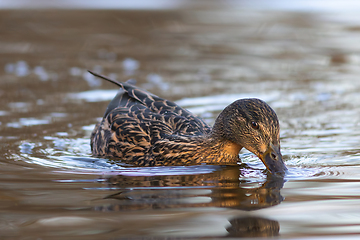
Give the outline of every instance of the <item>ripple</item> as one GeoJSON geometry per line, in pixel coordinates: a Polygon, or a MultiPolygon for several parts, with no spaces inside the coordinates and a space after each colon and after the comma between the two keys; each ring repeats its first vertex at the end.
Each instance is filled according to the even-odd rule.
{"type": "MultiPolygon", "coordinates": [[[[58,132],[51,136],[45,136],[39,142],[25,141],[19,142],[19,155],[14,159],[21,159],[26,162],[52,168],[57,171],[74,174],[92,174],[109,175],[138,176],[155,176],[201,174],[205,174],[220,170],[222,166],[203,165],[191,166],[184,166],[138,167],[133,167],[117,161],[106,159],[92,157],[88,137],[79,138],[75,138],[66,132],[58,132]]],[[[344,169],[343,160],[349,162],[349,155],[337,158],[332,155],[317,154],[295,155],[299,153],[292,149],[284,149],[284,158],[289,170],[285,178],[287,180],[302,180],[321,179],[345,176],[349,173],[348,169],[344,169]]],[[[246,150],[241,152],[240,157],[245,165],[241,170],[239,178],[249,182],[257,182],[266,178],[266,170],[262,162],[253,154],[246,150]]],[[[81,127],[81,130],[86,132],[93,129],[93,125],[81,127]]],[[[358,161],[360,155],[353,154],[353,158],[350,162],[354,163],[358,161]]]]}
{"type": "Polygon", "coordinates": [[[54,168],[56,170],[69,173],[82,174],[120,175],[119,174],[127,176],[148,176],[171,175],[207,174],[216,171],[222,168],[221,166],[207,165],[185,166],[171,166],[149,167],[133,167],[123,163],[112,160],[91,157],[91,153],[88,138],[78,138],[76,139],[70,138],[65,134],[62,133],[57,136],[45,136],[42,142],[37,142],[23,141],[19,143],[19,155],[14,154],[14,159],[20,159],[25,162],[42,166],[54,168]]]}
{"type": "MultiPolygon", "coordinates": [[[[182,166],[135,167],[113,160],[91,157],[91,153],[88,139],[84,138],[72,139],[62,134],[58,134],[58,136],[47,136],[43,138],[46,142],[37,143],[26,141],[22,141],[19,145],[20,152],[18,157],[13,158],[20,159],[26,162],[52,168],[56,171],[73,174],[88,174],[113,175],[120,175],[132,177],[139,176],[150,176],[185,175],[208,174],[222,169],[224,166],[208,165],[182,166]]],[[[318,166],[317,159],[309,157],[304,157],[300,158],[292,158],[286,162],[288,168],[288,172],[285,178],[287,180],[308,180],[318,178],[325,178],[338,177],[348,172],[340,167],[318,166]]],[[[244,152],[240,156],[244,164],[239,177],[243,180],[250,182],[256,182],[267,177],[264,165],[256,156],[249,152],[244,152]]]]}
{"type": "MultiPolygon", "coordinates": [[[[333,159],[333,157],[325,158],[322,156],[304,156],[298,157],[285,154],[283,156],[285,160],[285,164],[288,166],[288,171],[285,177],[286,180],[308,180],[320,178],[335,178],[343,176],[345,179],[352,175],[358,174],[356,170],[358,166],[353,164],[345,165],[341,162],[345,159],[340,158],[333,159]]],[[[248,177],[264,177],[264,173],[261,172],[265,170],[265,168],[263,164],[256,156],[249,152],[245,152],[247,153],[240,154],[240,157],[244,163],[245,163],[249,166],[251,170],[247,174],[248,177]]],[[[349,156],[343,157],[349,161],[349,156]]]]}
{"type": "Polygon", "coordinates": [[[25,161],[34,164],[57,169],[57,172],[62,172],[72,174],[98,174],[111,176],[112,175],[120,175],[132,177],[139,176],[159,176],[184,175],[207,174],[221,169],[223,166],[207,165],[183,166],[169,166],[147,167],[136,167],[122,166],[121,163],[115,163],[107,159],[89,157],[69,156],[48,156],[43,158],[31,156],[32,155],[22,153],[21,158],[25,161]]]}
{"type": "Polygon", "coordinates": [[[276,101],[279,97],[279,92],[274,92],[270,93],[264,94],[259,93],[243,94],[236,94],[216,95],[200,97],[190,98],[185,98],[175,102],[180,106],[185,107],[190,111],[195,114],[200,114],[211,111],[220,111],[224,109],[227,105],[239,99],[246,98],[252,98],[254,97],[259,98],[267,102],[276,101]]]}
{"type": "Polygon", "coordinates": [[[28,118],[20,118],[19,121],[15,122],[11,122],[6,124],[7,127],[16,128],[21,128],[25,126],[42,125],[51,123],[50,122],[50,120],[46,119],[28,118]]]}
{"type": "Polygon", "coordinates": [[[93,90],[76,93],[72,93],[68,95],[69,97],[70,98],[75,99],[84,100],[88,102],[93,102],[108,101],[112,100],[117,93],[118,90],[112,89],[110,90],[93,90]]]}
{"type": "Polygon", "coordinates": [[[292,167],[288,169],[288,172],[286,176],[286,180],[309,180],[319,178],[325,178],[338,177],[338,176],[346,174],[346,173],[339,168],[333,167],[318,167],[310,168],[296,167],[292,167]]]}
{"type": "MultiPolygon", "coordinates": [[[[20,153],[16,157],[14,154],[14,159],[20,159],[28,163],[53,168],[55,172],[59,172],[71,174],[93,174],[111,176],[120,175],[129,177],[164,176],[193,175],[209,174],[217,171],[221,171],[225,166],[211,165],[175,166],[138,167],[130,166],[123,163],[107,159],[91,157],[89,152],[80,154],[78,150],[85,144],[82,140],[69,142],[65,141],[60,141],[55,138],[57,147],[53,146],[52,148],[48,147],[45,149],[39,150],[44,146],[40,146],[34,143],[24,142],[20,147],[20,153]],[[71,146],[71,148],[66,148],[64,145],[71,146]],[[75,144],[80,144],[79,146],[75,146],[75,144]],[[75,152],[79,153],[74,155],[75,152]]],[[[241,169],[239,178],[243,181],[250,182],[258,182],[266,179],[266,175],[264,172],[263,168],[259,168],[261,163],[250,163],[241,169]]]]}

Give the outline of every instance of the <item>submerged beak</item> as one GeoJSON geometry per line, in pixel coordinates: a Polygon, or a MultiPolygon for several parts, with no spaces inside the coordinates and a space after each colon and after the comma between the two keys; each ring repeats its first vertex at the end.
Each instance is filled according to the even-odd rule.
{"type": "Polygon", "coordinates": [[[271,144],[270,145],[265,153],[259,155],[259,157],[262,161],[268,170],[273,174],[278,174],[283,175],[287,172],[287,168],[284,163],[282,157],[280,150],[280,146],[271,144]]]}

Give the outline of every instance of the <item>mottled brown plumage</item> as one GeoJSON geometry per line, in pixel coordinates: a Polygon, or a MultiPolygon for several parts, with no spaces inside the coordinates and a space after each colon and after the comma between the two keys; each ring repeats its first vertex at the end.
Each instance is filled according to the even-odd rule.
{"type": "Polygon", "coordinates": [[[117,82],[97,74],[90,72],[94,75],[116,84],[122,88],[110,103],[101,122],[96,125],[91,137],[91,148],[94,156],[116,158],[130,164],[140,166],[189,165],[207,163],[205,164],[236,165],[239,161],[239,151],[244,147],[258,156],[264,163],[267,168],[272,172],[284,173],[286,169],[281,156],[279,138],[279,123],[276,115],[269,105],[258,99],[240,99],[227,106],[218,116],[212,129],[202,120],[174,103],[142,90],[128,82],[124,83],[117,82]]]}

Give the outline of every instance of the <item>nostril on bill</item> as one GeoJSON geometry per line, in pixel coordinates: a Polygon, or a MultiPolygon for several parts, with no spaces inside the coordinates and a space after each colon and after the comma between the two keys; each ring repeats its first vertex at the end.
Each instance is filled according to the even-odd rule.
{"type": "Polygon", "coordinates": [[[273,153],[271,153],[271,155],[272,159],[277,160],[277,155],[273,153]]]}

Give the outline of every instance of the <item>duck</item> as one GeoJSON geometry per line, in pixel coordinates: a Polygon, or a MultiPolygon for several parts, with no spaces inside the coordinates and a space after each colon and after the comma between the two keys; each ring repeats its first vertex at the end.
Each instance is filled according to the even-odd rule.
{"type": "Polygon", "coordinates": [[[280,146],[280,130],[279,121],[275,112],[267,103],[262,100],[255,98],[238,99],[223,109],[217,117],[212,128],[205,121],[173,102],[157,96],[136,86],[132,80],[125,82],[119,82],[94,72],[88,71],[93,75],[116,85],[120,88],[114,99],[110,102],[101,121],[96,124],[90,138],[91,151],[94,157],[114,159],[133,166],[183,166],[207,164],[212,165],[238,165],[242,162],[239,157],[240,150],[244,148],[256,155],[264,164],[269,173],[284,175],[287,169],[282,157],[280,146]]]}

